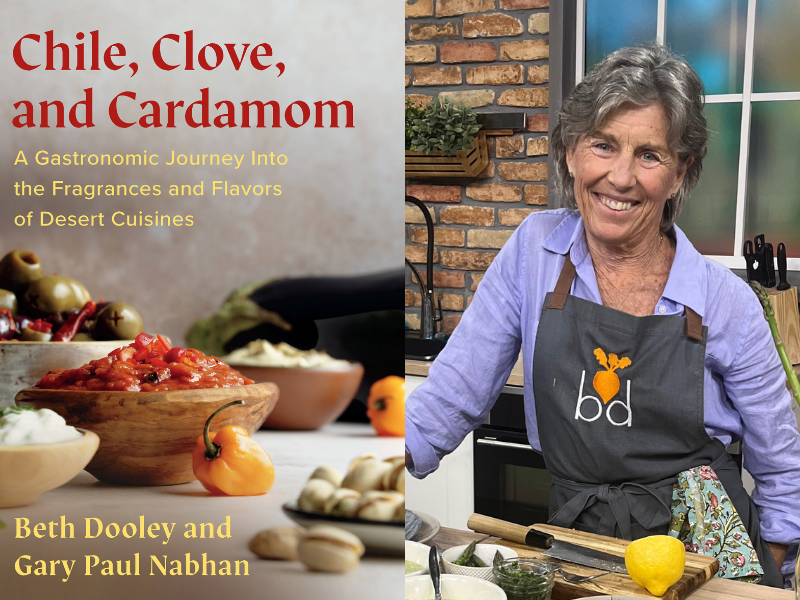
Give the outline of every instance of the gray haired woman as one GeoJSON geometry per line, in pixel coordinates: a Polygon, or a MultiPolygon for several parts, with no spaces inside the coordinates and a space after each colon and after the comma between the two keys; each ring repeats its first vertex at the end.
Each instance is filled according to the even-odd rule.
{"type": "Polygon", "coordinates": [[[406,461],[413,476],[424,477],[485,418],[523,348],[526,427],[531,445],[542,453],[553,480],[550,497],[550,523],[628,539],[670,532],[690,549],[719,556],[727,577],[758,579],[764,584],[782,587],[781,565],[787,552],[800,538],[800,441],[782,368],[759,304],[749,287],[730,271],[700,255],[674,222],[700,176],[708,135],[703,110],[703,85],[692,67],[662,46],[625,48],[610,55],[579,83],[564,103],[550,141],[556,168],[554,183],[566,208],[534,213],[523,222],[490,266],[468,310],[424,383],[410,395],[406,409],[406,461]],[[744,464],[756,482],[751,499],[725,446],[743,440],[744,464]],[[690,518],[692,499],[702,496],[706,505],[690,518]]]}

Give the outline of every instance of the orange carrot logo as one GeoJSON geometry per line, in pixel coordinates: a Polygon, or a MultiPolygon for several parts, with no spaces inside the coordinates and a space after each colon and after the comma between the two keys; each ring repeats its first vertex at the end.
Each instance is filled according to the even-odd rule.
{"type": "Polygon", "coordinates": [[[605,404],[618,393],[620,386],[619,377],[614,371],[625,368],[631,364],[630,358],[624,357],[619,359],[616,354],[610,353],[607,359],[605,354],[602,349],[598,348],[594,350],[594,354],[601,366],[605,367],[606,371],[598,371],[594,377],[593,382],[593,386],[600,396],[605,404]]]}

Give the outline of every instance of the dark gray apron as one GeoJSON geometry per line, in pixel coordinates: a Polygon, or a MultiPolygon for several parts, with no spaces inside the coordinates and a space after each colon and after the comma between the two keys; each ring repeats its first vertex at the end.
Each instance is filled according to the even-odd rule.
{"type": "Polygon", "coordinates": [[[568,255],[554,291],[545,298],[534,347],[533,382],[539,436],[545,462],[553,478],[550,499],[550,524],[631,540],[650,535],[667,534],[671,515],[672,492],[678,473],[705,464],[713,467],[746,527],[765,573],[762,584],[783,588],[783,578],[765,542],[761,539],[757,508],[744,489],[738,469],[720,441],[709,437],[704,426],[704,366],[707,331],[700,316],[687,306],[685,318],[677,315],[636,317],[568,294],[576,272],[568,255]],[[614,374],[620,387],[614,392],[614,374]],[[593,383],[599,371],[598,386],[593,383]]]}

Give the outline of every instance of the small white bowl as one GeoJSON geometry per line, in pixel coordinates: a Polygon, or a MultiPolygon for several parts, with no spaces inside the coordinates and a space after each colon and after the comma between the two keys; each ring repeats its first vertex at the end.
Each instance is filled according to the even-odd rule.
{"type": "Polygon", "coordinates": [[[445,573],[456,575],[461,575],[483,579],[494,583],[493,570],[493,562],[496,551],[499,551],[504,559],[510,559],[518,557],[517,552],[510,548],[493,544],[477,544],[475,553],[488,567],[476,567],[456,565],[451,562],[456,560],[463,552],[467,548],[467,544],[450,548],[444,551],[442,555],[445,573]]]}
{"type": "MultiPolygon", "coordinates": [[[[457,575],[441,575],[441,589],[442,597],[451,600],[507,600],[506,593],[499,587],[493,583],[479,579],[457,575]]],[[[430,576],[417,576],[405,578],[405,600],[429,600],[434,597],[433,585],[430,576]]]]}
{"type": "Polygon", "coordinates": [[[408,540],[405,540],[405,560],[411,562],[415,563],[421,566],[422,570],[415,571],[412,573],[407,573],[406,577],[422,575],[429,573],[428,563],[429,559],[430,547],[424,544],[408,540]]]}

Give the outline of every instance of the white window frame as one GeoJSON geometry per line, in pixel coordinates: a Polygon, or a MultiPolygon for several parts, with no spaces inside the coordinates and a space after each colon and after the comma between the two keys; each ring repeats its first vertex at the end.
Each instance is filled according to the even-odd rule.
{"type": "MultiPolygon", "coordinates": [[[[800,100],[800,92],[752,93],[753,72],[754,38],[757,0],[748,0],[747,11],[744,68],[743,94],[710,95],[705,97],[706,103],[742,102],[742,112],[736,206],[736,213],[733,254],[729,256],[713,255],[705,256],[732,269],[745,269],[746,265],[743,255],[744,229],[751,118],[751,106],[753,102],[772,101],[800,100]]],[[[585,67],[585,32],[586,0],[576,0],[576,60],[575,80],[578,84],[583,78],[585,67]]],[[[667,0],[658,0],[656,42],[663,45],[666,35],[666,20],[667,0]]],[[[800,258],[787,258],[787,270],[800,271],[800,258]]]]}

